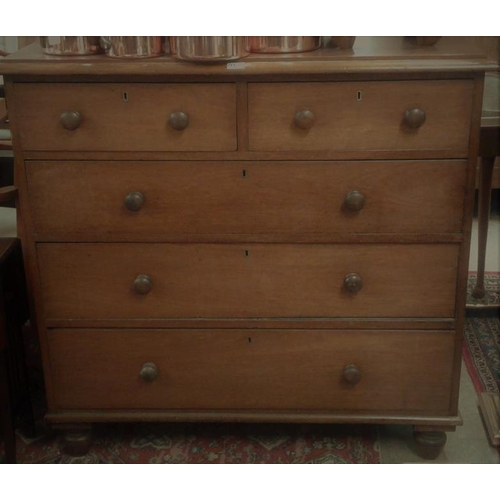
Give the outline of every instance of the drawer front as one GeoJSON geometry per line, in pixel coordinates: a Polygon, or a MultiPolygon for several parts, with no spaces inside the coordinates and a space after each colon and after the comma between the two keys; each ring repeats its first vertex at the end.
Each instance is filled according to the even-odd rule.
{"type": "Polygon", "coordinates": [[[26,150],[96,151],[232,151],[237,149],[236,130],[236,93],[234,84],[17,84],[15,92],[22,147],[26,150]],[[80,121],[72,115],[66,114],[77,111],[80,121]],[[73,127],[77,124],[77,129],[67,130],[64,125],[73,127]]]}
{"type": "Polygon", "coordinates": [[[63,242],[67,233],[124,236],[132,234],[198,234],[265,233],[269,234],[358,233],[426,233],[457,232],[461,230],[466,171],[466,161],[437,161],[367,162],[274,162],[270,163],[238,162],[27,162],[27,174],[34,227],[40,238],[45,234],[60,234],[63,242]]]}
{"type": "Polygon", "coordinates": [[[259,409],[268,410],[317,410],[426,411],[445,412],[449,408],[453,354],[453,332],[314,331],[204,330],[52,330],[49,334],[52,384],[57,409],[259,409]],[[356,365],[349,370],[351,383],[346,382],[344,372],[347,365],[356,365]]]}
{"type": "Polygon", "coordinates": [[[249,84],[249,144],[252,151],[301,150],[357,151],[378,150],[440,150],[463,151],[468,148],[473,92],[473,80],[449,81],[352,82],[344,83],[297,83],[249,84]],[[421,126],[422,114],[414,109],[424,111],[426,119],[421,126]],[[410,116],[405,120],[407,110],[410,116]]]}
{"type": "Polygon", "coordinates": [[[45,313],[48,319],[221,318],[294,317],[453,317],[459,244],[382,245],[376,244],[352,245],[304,244],[118,244],[69,244],[50,243],[37,245],[45,313]]]}

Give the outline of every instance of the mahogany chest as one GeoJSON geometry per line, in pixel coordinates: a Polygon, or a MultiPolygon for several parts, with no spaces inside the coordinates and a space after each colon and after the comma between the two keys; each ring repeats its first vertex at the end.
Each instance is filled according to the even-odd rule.
{"type": "MultiPolygon", "coordinates": [[[[15,148],[20,227],[43,356],[50,422],[71,427],[102,421],[174,420],[392,423],[414,425],[419,444],[437,454],[447,431],[462,423],[458,412],[460,357],[483,80],[487,63],[477,54],[466,55],[443,39],[436,48],[409,48],[400,39],[359,39],[354,52],[326,48],[306,55],[252,56],[236,64],[206,66],[178,62],[166,57],[145,61],[111,61],[100,55],[69,60],[45,56],[32,46],[2,63],[15,148]]],[[[68,433],[69,444],[82,437],[68,433]]]]}

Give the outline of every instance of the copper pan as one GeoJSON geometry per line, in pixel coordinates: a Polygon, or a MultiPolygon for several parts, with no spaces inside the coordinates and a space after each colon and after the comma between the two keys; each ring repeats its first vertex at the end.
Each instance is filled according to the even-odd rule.
{"type": "Polygon", "coordinates": [[[248,37],[242,36],[177,36],[175,37],[170,37],[170,46],[172,55],[179,59],[200,62],[212,62],[236,60],[249,55],[248,37]]]}
{"type": "Polygon", "coordinates": [[[250,43],[250,48],[251,52],[266,53],[288,53],[309,51],[318,49],[321,45],[321,36],[283,36],[279,37],[273,36],[253,36],[249,37],[250,43]]]}
{"type": "Polygon", "coordinates": [[[121,58],[147,58],[161,56],[166,50],[168,53],[168,48],[164,44],[164,37],[158,36],[100,36],[100,43],[107,56],[121,58]]]}
{"type": "Polygon", "coordinates": [[[87,36],[41,36],[39,38],[41,47],[46,54],[53,55],[73,55],[77,56],[82,55],[88,55],[97,54],[102,52],[99,42],[99,37],[87,36]]]}

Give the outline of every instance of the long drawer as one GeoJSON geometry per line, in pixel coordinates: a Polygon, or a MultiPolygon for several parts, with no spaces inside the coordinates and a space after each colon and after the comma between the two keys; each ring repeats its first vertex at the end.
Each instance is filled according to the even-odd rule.
{"type": "Polygon", "coordinates": [[[468,147],[473,91],[473,80],[434,81],[294,83],[250,83],[248,89],[249,136],[249,148],[254,151],[297,150],[364,151],[391,150],[434,150],[465,151],[468,147]]]}
{"type": "Polygon", "coordinates": [[[35,230],[42,240],[44,234],[59,235],[61,241],[79,234],[86,235],[124,237],[128,235],[261,233],[265,234],[362,233],[428,233],[459,232],[461,228],[466,171],[466,161],[437,161],[369,162],[38,162],[26,162],[27,178],[35,230]]]}
{"type": "Polygon", "coordinates": [[[211,330],[54,330],[49,332],[50,370],[57,409],[225,409],[316,410],[426,411],[444,412],[448,409],[453,357],[453,332],[357,331],[211,330]]]}
{"type": "Polygon", "coordinates": [[[456,278],[459,244],[421,244],[417,245],[389,244],[340,245],[316,244],[121,244],[69,244],[48,243],[37,245],[45,315],[51,319],[207,318],[302,317],[454,317],[456,278]]]}
{"type": "Polygon", "coordinates": [[[236,92],[234,84],[41,84],[27,84],[16,84],[15,96],[22,144],[24,150],[97,151],[233,151],[237,149],[236,130],[236,92]]]}

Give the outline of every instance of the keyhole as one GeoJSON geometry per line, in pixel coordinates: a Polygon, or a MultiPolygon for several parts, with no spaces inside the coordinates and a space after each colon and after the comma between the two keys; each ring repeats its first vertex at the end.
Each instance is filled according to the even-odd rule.
{"type": "Polygon", "coordinates": [[[362,93],[361,91],[357,91],[357,101],[361,101],[362,99],[362,93]]]}
{"type": "Polygon", "coordinates": [[[128,102],[128,94],[127,92],[123,92],[123,100],[124,102],[128,102]]]}
{"type": "Polygon", "coordinates": [[[242,173],[242,177],[245,178],[247,177],[247,173],[246,170],[243,170],[242,173]]]}
{"type": "Polygon", "coordinates": [[[249,257],[249,251],[247,250],[245,250],[245,257],[249,257]]]}
{"type": "Polygon", "coordinates": [[[248,343],[252,343],[252,340],[250,336],[248,339],[248,343]]]}

